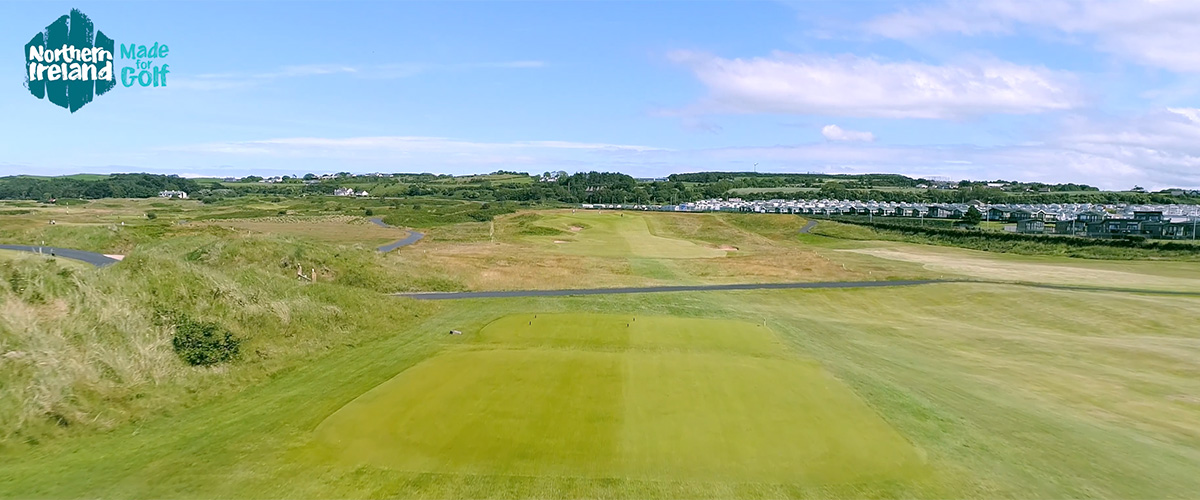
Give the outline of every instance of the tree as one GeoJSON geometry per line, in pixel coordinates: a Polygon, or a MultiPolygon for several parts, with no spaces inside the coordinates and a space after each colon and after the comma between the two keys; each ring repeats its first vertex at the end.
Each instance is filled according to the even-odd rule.
{"type": "Polygon", "coordinates": [[[978,225],[982,220],[982,215],[976,206],[971,206],[968,210],[963,216],[962,221],[967,224],[974,225],[978,225]]]}
{"type": "Polygon", "coordinates": [[[314,174],[312,173],[308,173],[303,176],[304,181],[305,180],[313,180],[317,178],[318,177],[314,174]]]}

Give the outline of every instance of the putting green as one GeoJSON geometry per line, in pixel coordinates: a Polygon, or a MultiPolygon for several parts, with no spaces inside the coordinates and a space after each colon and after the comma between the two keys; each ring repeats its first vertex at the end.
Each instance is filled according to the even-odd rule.
{"type": "Polygon", "coordinates": [[[657,236],[651,233],[644,217],[633,214],[582,213],[565,215],[547,216],[538,221],[537,225],[566,231],[556,236],[535,236],[529,237],[553,245],[556,250],[569,254],[608,257],[661,258],[704,258],[723,257],[727,253],[723,250],[702,246],[691,241],[657,236]]]}
{"type": "Polygon", "coordinates": [[[404,372],[349,403],[320,424],[315,433],[322,453],[332,460],[412,471],[447,473],[749,481],[826,484],[907,479],[925,470],[918,452],[843,385],[813,363],[797,360],[781,350],[767,328],[745,322],[590,314],[512,315],[488,324],[468,348],[437,356],[404,372]]]}

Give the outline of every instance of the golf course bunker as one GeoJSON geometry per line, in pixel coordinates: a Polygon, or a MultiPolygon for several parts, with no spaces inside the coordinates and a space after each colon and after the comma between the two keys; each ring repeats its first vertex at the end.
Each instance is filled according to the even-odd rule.
{"type": "Polygon", "coordinates": [[[314,431],[322,456],[349,465],[370,465],[415,472],[769,482],[823,484],[903,480],[922,473],[925,467],[919,453],[848,388],[811,362],[799,360],[782,349],[771,332],[763,326],[734,321],[591,314],[528,314],[502,317],[485,327],[468,346],[427,360],[360,396],[327,418],[314,431]]]}

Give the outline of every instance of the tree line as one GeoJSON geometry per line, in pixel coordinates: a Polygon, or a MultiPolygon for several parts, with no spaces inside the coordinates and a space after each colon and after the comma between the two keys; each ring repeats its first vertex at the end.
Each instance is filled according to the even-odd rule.
{"type": "Polygon", "coordinates": [[[145,198],[158,196],[162,190],[177,190],[187,192],[195,192],[202,188],[201,184],[193,180],[172,175],[138,174],[114,174],[102,179],[90,180],[71,177],[55,177],[49,178],[21,176],[0,177],[0,199],[40,200],[45,201],[61,198],[89,199],[110,198],[145,198]]]}
{"type": "Polygon", "coordinates": [[[200,182],[171,175],[141,174],[115,174],[101,179],[89,180],[70,177],[44,178],[21,176],[0,178],[0,199],[47,200],[57,198],[155,197],[163,190],[182,190],[203,201],[250,195],[296,196],[332,194],[334,188],[352,186],[383,197],[426,196],[475,201],[516,201],[521,202],[671,205],[704,199],[737,197],[749,200],[782,199],[830,199],[922,203],[964,203],[977,200],[986,203],[1050,203],[1145,204],[1200,203],[1200,196],[1174,196],[1164,193],[1102,191],[1083,184],[1006,183],[1006,189],[998,189],[981,182],[963,181],[954,189],[917,189],[924,181],[894,174],[872,174],[832,177],[825,174],[770,174],[715,172],[670,175],[666,180],[640,181],[627,174],[595,171],[553,176],[498,172],[516,178],[491,180],[481,176],[467,179],[431,174],[400,174],[389,177],[347,175],[332,179],[306,183],[299,181],[276,183],[241,182],[233,183],[200,182]],[[770,191],[733,194],[735,189],[810,186],[809,190],[790,192],[770,191]]]}

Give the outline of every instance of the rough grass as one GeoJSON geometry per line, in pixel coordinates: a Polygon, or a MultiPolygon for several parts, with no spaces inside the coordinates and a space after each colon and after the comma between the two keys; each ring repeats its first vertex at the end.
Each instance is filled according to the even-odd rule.
{"type": "Polygon", "coordinates": [[[233,229],[259,234],[291,236],[335,243],[373,247],[401,239],[408,235],[405,231],[394,228],[383,227],[372,223],[365,217],[344,215],[340,216],[317,216],[313,217],[293,216],[282,216],[252,219],[234,219],[206,223],[233,229]]]}
{"type": "Polygon", "coordinates": [[[258,380],[336,345],[356,342],[386,332],[395,321],[408,319],[433,305],[413,304],[399,307],[378,293],[393,285],[381,257],[370,251],[355,251],[264,237],[233,239],[197,236],[138,246],[124,261],[104,269],[77,269],[31,256],[19,261],[0,260],[0,356],[0,447],[35,443],[57,435],[111,428],[159,414],[258,380]],[[171,350],[171,329],[154,321],[164,311],[181,311],[199,320],[218,322],[244,341],[240,361],[207,369],[186,367],[171,350]],[[306,286],[296,282],[294,262],[318,269],[318,284],[306,286]]]}
{"type": "Polygon", "coordinates": [[[443,289],[466,289],[477,290],[643,286],[671,284],[891,279],[932,275],[918,266],[904,266],[875,259],[856,266],[843,266],[836,253],[820,253],[796,240],[796,232],[804,221],[794,217],[727,214],[605,213],[559,211],[529,212],[500,217],[493,223],[472,223],[432,229],[420,244],[393,252],[389,257],[414,276],[437,276],[443,289]],[[655,246],[655,251],[637,250],[627,239],[641,239],[636,248],[655,246]]]}
{"type": "Polygon", "coordinates": [[[1073,259],[999,255],[985,252],[953,248],[899,244],[873,248],[848,249],[841,251],[896,261],[918,264],[927,270],[941,275],[960,276],[984,280],[1097,286],[1184,291],[1200,291],[1200,264],[1188,262],[1158,262],[1136,261],[1098,262],[1073,259]]]}

